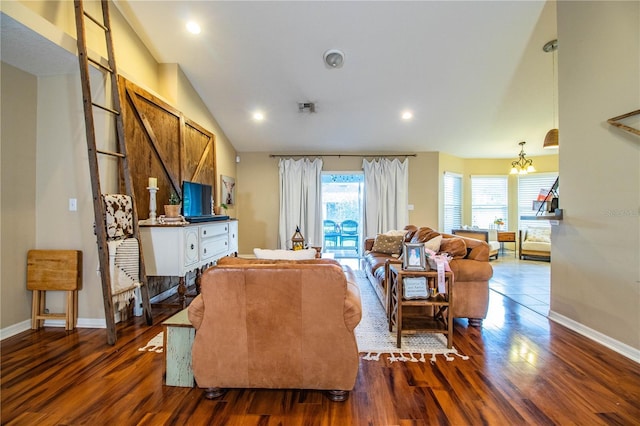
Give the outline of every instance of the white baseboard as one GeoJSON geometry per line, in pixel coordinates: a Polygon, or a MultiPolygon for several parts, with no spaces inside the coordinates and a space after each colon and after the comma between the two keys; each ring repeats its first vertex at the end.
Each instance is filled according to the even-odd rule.
{"type": "MultiPolygon", "coordinates": [[[[23,332],[31,329],[31,319],[29,319],[2,329],[0,329],[0,341],[23,332]]],[[[106,320],[102,318],[78,318],[76,328],[106,328],[106,320]]],[[[45,328],[46,327],[64,328],[66,324],[65,320],[53,319],[47,319],[44,323],[45,328]]],[[[116,322],[120,321],[117,314],[116,318],[116,322]]]]}
{"type": "Polygon", "coordinates": [[[586,326],[567,317],[553,311],[549,311],[548,318],[553,321],[570,329],[626,357],[640,364],[640,349],[637,349],[603,334],[586,326]]]}
{"type": "Polygon", "coordinates": [[[0,329],[0,341],[30,329],[31,327],[31,319],[29,319],[18,323],[14,324],[6,328],[0,329]]]}

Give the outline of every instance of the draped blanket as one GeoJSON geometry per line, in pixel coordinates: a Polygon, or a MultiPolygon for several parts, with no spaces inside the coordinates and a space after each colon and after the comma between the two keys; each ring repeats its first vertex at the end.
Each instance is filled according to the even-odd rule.
{"type": "Polygon", "coordinates": [[[108,242],[109,256],[109,264],[111,280],[111,288],[114,305],[116,310],[120,310],[126,306],[131,299],[135,299],[135,289],[140,286],[139,269],[139,248],[137,239],[133,238],[127,238],[108,242]]]}
{"type": "Polygon", "coordinates": [[[103,194],[103,201],[105,206],[107,239],[109,256],[109,268],[111,280],[111,291],[115,307],[118,311],[127,306],[130,300],[135,299],[135,289],[140,286],[139,267],[139,244],[137,239],[132,237],[133,233],[133,207],[131,197],[123,194],[103,194]]]}

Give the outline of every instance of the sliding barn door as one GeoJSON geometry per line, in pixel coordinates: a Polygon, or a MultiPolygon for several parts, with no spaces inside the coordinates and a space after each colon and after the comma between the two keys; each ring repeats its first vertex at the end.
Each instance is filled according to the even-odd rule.
{"type": "Polygon", "coordinates": [[[167,203],[172,190],[181,197],[181,186],[183,179],[211,185],[216,195],[215,147],[213,134],[185,117],[182,113],[170,105],[124,78],[120,77],[125,140],[128,147],[136,205],[141,219],[149,218],[149,193],[147,189],[149,176],[157,178],[159,190],[156,195],[158,216],[163,214],[163,205],[167,203]]]}

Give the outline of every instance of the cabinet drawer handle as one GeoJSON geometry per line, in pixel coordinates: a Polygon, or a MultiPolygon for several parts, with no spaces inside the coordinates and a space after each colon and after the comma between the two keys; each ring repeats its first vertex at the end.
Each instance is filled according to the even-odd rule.
{"type": "Polygon", "coordinates": [[[207,253],[207,249],[205,247],[204,251],[205,255],[207,253]]]}
{"type": "Polygon", "coordinates": [[[194,244],[191,244],[190,249],[194,250],[193,249],[195,248],[194,244]]]}
{"type": "Polygon", "coordinates": [[[205,230],[203,230],[203,234],[206,235],[207,233],[207,231],[205,230]]]}

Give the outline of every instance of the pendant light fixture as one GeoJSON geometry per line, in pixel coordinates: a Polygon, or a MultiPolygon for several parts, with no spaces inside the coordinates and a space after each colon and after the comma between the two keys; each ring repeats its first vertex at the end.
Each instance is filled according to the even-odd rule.
{"type": "Polygon", "coordinates": [[[554,128],[548,131],[544,139],[543,148],[547,149],[558,148],[559,144],[559,132],[556,125],[556,117],[557,113],[556,106],[557,102],[556,97],[557,89],[556,78],[556,57],[558,45],[558,40],[556,39],[550,41],[543,46],[543,51],[547,53],[551,53],[553,57],[553,118],[554,128]]]}
{"type": "Polygon", "coordinates": [[[520,144],[521,148],[519,155],[519,158],[511,163],[512,168],[511,169],[510,174],[520,174],[522,175],[535,172],[536,170],[533,165],[533,161],[531,159],[527,159],[524,150],[524,145],[527,143],[523,141],[518,143],[520,144]]]}

